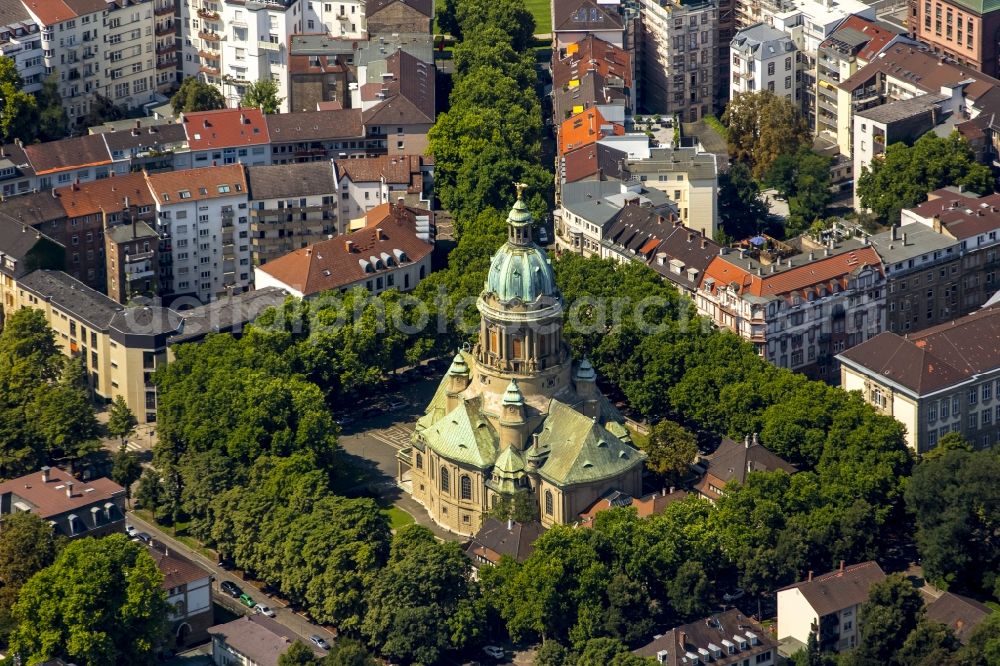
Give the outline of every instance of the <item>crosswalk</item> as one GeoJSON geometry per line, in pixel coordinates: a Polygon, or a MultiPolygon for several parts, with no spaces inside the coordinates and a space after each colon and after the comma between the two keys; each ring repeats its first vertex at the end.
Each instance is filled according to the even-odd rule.
{"type": "Polygon", "coordinates": [[[144,449],[143,448],[142,445],[137,442],[131,441],[127,441],[125,446],[128,451],[133,452],[138,452],[144,449]]]}
{"type": "Polygon", "coordinates": [[[396,425],[385,429],[370,431],[366,433],[375,439],[384,443],[392,447],[397,450],[401,450],[410,444],[410,440],[413,430],[412,426],[406,426],[396,425]]]}

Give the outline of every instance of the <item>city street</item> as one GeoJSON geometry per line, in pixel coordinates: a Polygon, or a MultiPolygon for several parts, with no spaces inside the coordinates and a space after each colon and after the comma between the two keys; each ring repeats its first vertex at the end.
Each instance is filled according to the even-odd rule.
{"type": "Polygon", "coordinates": [[[274,619],[290,630],[289,640],[299,639],[308,644],[307,636],[314,634],[322,636],[330,643],[337,637],[335,633],[311,622],[301,615],[293,611],[276,598],[268,595],[252,584],[236,575],[217,566],[216,562],[208,559],[160,530],[154,525],[129,512],[127,521],[136,527],[137,531],[149,533],[157,544],[164,544],[172,551],[181,554],[213,574],[213,595],[220,604],[233,611],[249,614],[249,610],[221,591],[219,587],[222,581],[231,581],[240,587],[256,601],[270,606],[277,615],[274,619]]]}

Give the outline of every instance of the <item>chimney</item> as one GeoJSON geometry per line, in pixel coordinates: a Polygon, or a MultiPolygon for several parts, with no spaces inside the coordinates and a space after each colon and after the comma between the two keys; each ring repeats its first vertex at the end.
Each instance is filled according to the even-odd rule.
{"type": "Polygon", "coordinates": [[[399,208],[403,208],[405,204],[405,198],[401,196],[400,195],[397,199],[397,204],[399,208]]]}
{"type": "Polygon", "coordinates": [[[380,227],[376,229],[376,240],[385,240],[385,236],[382,228],[380,227]]]}
{"type": "Polygon", "coordinates": [[[825,257],[829,257],[831,255],[831,251],[829,247],[825,247],[824,250],[824,255],[825,257]]]}
{"type": "Polygon", "coordinates": [[[345,248],[348,253],[350,253],[354,251],[354,245],[353,241],[347,240],[345,242],[345,248]]]}
{"type": "Polygon", "coordinates": [[[839,570],[842,574],[845,570],[845,561],[841,559],[839,567],[839,570]]]}
{"type": "Polygon", "coordinates": [[[206,119],[204,119],[203,122],[203,128],[205,128],[207,129],[210,125],[209,121],[206,119]]]}
{"type": "Polygon", "coordinates": [[[813,578],[813,571],[809,569],[808,574],[807,581],[810,582],[812,582],[813,578]]]}
{"type": "Polygon", "coordinates": [[[672,485],[669,489],[669,494],[673,494],[675,492],[676,488],[673,486],[672,485]]]}
{"type": "Polygon", "coordinates": [[[809,255],[809,260],[811,261],[815,260],[815,254],[814,252],[810,252],[809,255]]]}
{"type": "Polygon", "coordinates": [[[508,532],[509,531],[513,531],[513,522],[512,518],[508,518],[507,525],[508,532]]]}
{"type": "Polygon", "coordinates": [[[903,233],[902,236],[902,241],[904,246],[906,246],[907,242],[907,238],[908,234],[907,233],[903,233]]]}
{"type": "Polygon", "coordinates": [[[50,479],[50,472],[51,468],[48,466],[42,466],[41,471],[42,483],[48,483],[50,479]]]}
{"type": "Polygon", "coordinates": [[[897,235],[897,231],[898,225],[894,224],[890,226],[890,240],[894,241],[898,239],[896,237],[897,235]]]}
{"type": "Polygon", "coordinates": [[[754,432],[752,435],[751,442],[752,446],[758,446],[760,442],[759,443],[758,433],[754,432]]]}
{"type": "Polygon", "coordinates": [[[308,256],[306,257],[311,256],[312,252],[311,248],[306,248],[305,251],[305,255],[308,256]]]}
{"type": "Polygon", "coordinates": [[[703,237],[701,241],[701,249],[706,249],[707,247],[708,242],[706,238],[703,237]]]}
{"type": "Polygon", "coordinates": [[[72,481],[66,481],[65,486],[66,498],[73,498],[73,487],[74,485],[72,481]]]}
{"type": "Polygon", "coordinates": [[[667,494],[667,488],[665,487],[663,487],[661,491],[661,496],[665,497],[667,494]]]}
{"type": "Polygon", "coordinates": [[[687,641],[687,634],[683,631],[678,631],[678,643],[682,649],[686,649],[687,641]]]}
{"type": "Polygon", "coordinates": [[[240,123],[243,124],[248,124],[247,118],[245,114],[241,113],[240,118],[240,123]]]}

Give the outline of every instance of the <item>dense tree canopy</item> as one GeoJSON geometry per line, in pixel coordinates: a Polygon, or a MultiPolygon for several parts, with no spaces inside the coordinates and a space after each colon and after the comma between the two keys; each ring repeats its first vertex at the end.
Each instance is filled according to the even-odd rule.
{"type": "Polygon", "coordinates": [[[801,234],[820,218],[824,217],[826,208],[832,199],[830,188],[830,174],[831,160],[804,147],[795,153],[782,153],[774,161],[764,177],[764,182],[788,200],[789,206],[789,215],[785,225],[785,236],[790,238],[801,234]]]}
{"type": "Polygon", "coordinates": [[[38,106],[35,97],[23,91],[23,82],[17,71],[15,61],[11,57],[0,56],[0,133],[5,143],[18,139],[29,143],[35,137],[38,118],[38,106]]]}
{"type": "Polygon", "coordinates": [[[790,100],[768,91],[738,93],[729,103],[721,119],[727,130],[726,134],[731,158],[747,165],[758,180],[763,179],[777,158],[783,154],[795,154],[802,147],[807,147],[811,142],[811,135],[805,120],[796,104],[790,100]]]}
{"type": "Polygon", "coordinates": [[[0,541],[0,642],[6,642],[6,637],[14,627],[11,610],[23,585],[36,573],[51,564],[55,557],[57,544],[52,527],[44,520],[37,515],[29,512],[16,512],[5,517],[3,524],[3,537],[0,541]]]}
{"type": "Polygon", "coordinates": [[[123,535],[112,535],[100,539],[86,538],[71,542],[60,552],[53,564],[35,574],[22,587],[13,611],[17,626],[11,638],[11,650],[22,657],[25,663],[35,663],[55,658],[98,666],[154,664],[154,649],[163,637],[167,612],[166,595],[162,587],[163,575],[143,545],[131,542],[123,535]]]}
{"type": "Polygon", "coordinates": [[[194,77],[186,77],[170,100],[174,113],[178,115],[183,112],[193,112],[220,109],[225,108],[225,101],[220,91],[213,85],[201,81],[194,77]]]}
{"type": "Polygon", "coordinates": [[[241,101],[242,106],[250,108],[259,108],[265,114],[277,114],[284,99],[279,94],[278,82],[271,78],[263,78],[252,82],[247,87],[241,101]]]}
{"type": "Polygon", "coordinates": [[[963,186],[966,190],[987,194],[993,191],[993,179],[989,168],[977,162],[968,144],[956,131],[945,139],[932,132],[925,133],[911,147],[901,142],[889,145],[882,156],[876,159],[857,176],[857,193],[863,206],[873,211],[883,220],[895,223],[901,209],[917,205],[925,200],[928,192],[947,186],[963,186]]]}

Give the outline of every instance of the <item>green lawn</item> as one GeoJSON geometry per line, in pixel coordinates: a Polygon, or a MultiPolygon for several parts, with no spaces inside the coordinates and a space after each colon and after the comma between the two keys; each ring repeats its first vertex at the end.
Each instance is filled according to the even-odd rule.
{"type": "Polygon", "coordinates": [[[550,0],[525,0],[526,7],[532,13],[535,18],[536,23],[535,34],[547,34],[551,32],[551,23],[550,0]]]}
{"type": "Polygon", "coordinates": [[[411,515],[395,506],[381,509],[381,512],[389,518],[391,529],[395,531],[415,522],[414,518],[411,515]]]}

